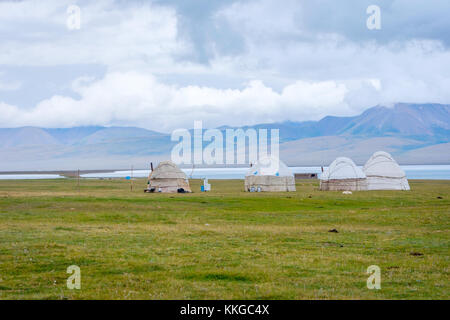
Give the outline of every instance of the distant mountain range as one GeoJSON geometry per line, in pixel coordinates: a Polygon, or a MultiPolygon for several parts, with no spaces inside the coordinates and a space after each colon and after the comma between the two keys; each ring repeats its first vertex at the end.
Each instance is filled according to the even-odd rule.
{"type": "MultiPolygon", "coordinates": [[[[399,103],[392,107],[376,106],[355,117],[342,117],[328,116],[318,121],[272,123],[243,127],[243,129],[253,128],[280,129],[280,145],[281,158],[290,165],[328,165],[336,156],[349,156],[362,165],[374,151],[383,150],[390,152],[403,164],[450,164],[450,105],[432,104],[413,104],[399,103]]],[[[170,152],[175,143],[169,140],[171,135],[134,127],[112,127],[90,126],[86,127],[63,128],[55,129],[32,127],[10,128],[0,128],[0,171],[25,170],[60,170],[87,169],[128,168],[132,165],[136,168],[147,168],[150,161],[157,162],[170,156],[170,152]]],[[[229,127],[219,127],[223,130],[229,127]]]]}
{"type": "Polygon", "coordinates": [[[400,103],[395,105],[391,108],[382,106],[376,106],[369,109],[357,116],[349,117],[343,117],[327,116],[319,121],[291,122],[264,124],[257,125],[251,127],[258,128],[279,128],[282,142],[314,137],[348,135],[364,137],[385,137],[387,136],[412,138],[432,143],[448,142],[450,135],[450,105],[432,104],[410,104],[400,103]]]}

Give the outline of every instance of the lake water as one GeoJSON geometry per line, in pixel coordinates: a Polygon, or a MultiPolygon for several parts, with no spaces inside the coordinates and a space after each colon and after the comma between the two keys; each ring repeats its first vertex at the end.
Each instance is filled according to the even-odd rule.
{"type": "MultiPolygon", "coordinates": [[[[405,172],[408,179],[422,179],[445,180],[450,180],[450,165],[404,165],[406,166],[401,166],[405,172]]],[[[194,170],[190,169],[182,169],[188,177],[196,179],[208,178],[209,179],[244,179],[246,173],[248,168],[195,168],[194,170]]],[[[11,174],[1,175],[0,173],[0,180],[14,180],[37,179],[54,179],[65,178],[56,174],[11,174]]],[[[131,170],[125,170],[106,173],[94,173],[81,175],[85,178],[125,178],[131,175],[131,170]]],[[[316,173],[320,175],[321,171],[321,167],[290,167],[293,173],[316,173]]],[[[149,170],[133,170],[133,177],[138,178],[148,177],[149,173],[149,170]]]]}
{"type": "MultiPolygon", "coordinates": [[[[450,180],[450,165],[406,165],[401,167],[405,172],[408,179],[425,179],[446,180],[450,180]]],[[[186,174],[189,177],[196,179],[206,178],[211,179],[244,179],[246,173],[248,168],[198,168],[194,169],[182,169],[186,174]]],[[[89,178],[124,178],[131,175],[131,170],[124,171],[119,171],[108,173],[95,173],[82,175],[82,177],[89,178]]],[[[290,167],[293,173],[321,173],[321,167],[290,167]]],[[[148,177],[149,173],[149,170],[133,170],[133,177],[148,177]]]]}
{"type": "Polygon", "coordinates": [[[61,176],[54,174],[9,174],[1,175],[0,173],[0,180],[18,180],[33,179],[31,180],[38,179],[54,179],[65,178],[61,176]]]}

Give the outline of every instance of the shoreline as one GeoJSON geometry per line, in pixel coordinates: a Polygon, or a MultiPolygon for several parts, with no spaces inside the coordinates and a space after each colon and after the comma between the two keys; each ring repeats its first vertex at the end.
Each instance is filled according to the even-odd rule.
{"type": "MultiPolygon", "coordinates": [[[[0,171],[0,175],[24,175],[29,174],[31,175],[36,174],[40,174],[45,175],[50,174],[59,175],[67,177],[77,177],[78,175],[78,170],[49,170],[51,171],[44,170],[42,171],[36,170],[32,171],[0,171]]],[[[111,173],[117,171],[122,171],[122,169],[107,169],[103,170],[79,170],[79,175],[94,173],[111,173]]]]}
{"type": "MultiPolygon", "coordinates": [[[[0,171],[0,175],[25,174],[56,174],[65,175],[76,176],[79,170],[10,170],[8,171],[0,171]]],[[[99,173],[110,173],[118,171],[130,171],[130,168],[123,168],[119,169],[79,169],[80,174],[99,173]]],[[[227,169],[246,168],[250,167],[246,165],[222,166],[224,165],[213,165],[211,166],[195,166],[194,169],[227,169]]],[[[450,166],[450,163],[440,164],[398,164],[401,166],[450,166]]],[[[328,165],[288,165],[289,168],[299,168],[328,167],[328,165]]],[[[149,170],[149,168],[134,168],[133,171],[149,170]]],[[[181,169],[192,169],[192,167],[184,166],[182,165],[178,167],[181,169]]],[[[362,166],[365,164],[361,165],[357,164],[357,166],[362,166]]]]}

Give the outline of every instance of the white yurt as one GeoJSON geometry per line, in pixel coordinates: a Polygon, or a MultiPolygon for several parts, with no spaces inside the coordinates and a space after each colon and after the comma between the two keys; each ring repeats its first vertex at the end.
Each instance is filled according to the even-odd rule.
{"type": "Polygon", "coordinates": [[[280,192],[296,191],[294,175],[288,167],[280,160],[273,157],[263,157],[247,171],[245,178],[245,191],[280,192]]]}
{"type": "Polygon", "coordinates": [[[405,173],[389,153],[381,151],[374,153],[366,163],[363,169],[365,175],[366,173],[368,190],[410,190],[409,184],[405,173]]]}
{"type": "Polygon", "coordinates": [[[335,159],[320,177],[320,190],[329,191],[350,191],[367,190],[367,185],[366,176],[362,170],[356,166],[354,162],[350,159],[346,157],[339,157],[335,159]]]}
{"type": "Polygon", "coordinates": [[[161,161],[155,170],[151,171],[148,180],[148,186],[146,191],[151,192],[163,192],[167,193],[186,192],[191,192],[191,191],[187,177],[185,173],[179,169],[177,165],[170,161],[161,161]]]}

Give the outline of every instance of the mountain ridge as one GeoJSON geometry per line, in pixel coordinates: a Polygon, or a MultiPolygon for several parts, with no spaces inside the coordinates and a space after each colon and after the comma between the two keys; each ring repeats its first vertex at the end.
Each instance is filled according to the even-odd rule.
{"type": "MultiPolygon", "coordinates": [[[[280,129],[280,150],[281,158],[291,165],[316,164],[325,164],[334,157],[342,155],[352,157],[358,162],[378,149],[390,152],[404,163],[418,164],[425,161],[432,163],[450,163],[450,105],[432,104],[415,104],[397,103],[393,107],[377,106],[368,109],[358,115],[349,117],[327,116],[317,121],[270,123],[239,127],[222,126],[217,128],[223,131],[228,128],[280,129]],[[420,152],[428,152],[427,157],[423,156],[420,152]]],[[[90,165],[95,165],[99,169],[130,163],[141,164],[146,168],[148,159],[167,159],[176,142],[171,141],[170,134],[134,127],[125,127],[84,126],[69,128],[42,128],[36,127],[0,128],[0,171],[22,169],[72,169],[78,167],[93,169],[90,165]]]]}
{"type": "MultiPolygon", "coordinates": [[[[430,104],[414,104],[398,103],[393,108],[382,106],[377,106],[367,109],[359,115],[348,117],[326,116],[318,121],[305,121],[301,122],[291,121],[258,124],[250,126],[233,127],[225,126],[217,127],[222,130],[229,128],[235,129],[240,128],[245,130],[251,128],[280,129],[280,137],[283,142],[302,138],[332,135],[354,135],[371,137],[393,135],[407,137],[426,137],[432,141],[445,142],[450,135],[450,105],[430,104]],[[444,141],[439,141],[442,137],[444,141]]],[[[32,142],[27,144],[36,145],[40,143],[35,136],[42,136],[43,144],[62,144],[67,145],[79,143],[94,143],[118,139],[137,138],[160,137],[169,136],[169,134],[137,127],[101,126],[85,126],[66,128],[46,128],[28,126],[15,128],[0,128],[0,137],[2,142],[0,146],[24,145],[23,141],[17,141],[17,134],[23,138],[27,135],[26,131],[34,130],[32,142]],[[6,130],[10,135],[7,140],[5,134],[6,130]]]]}

